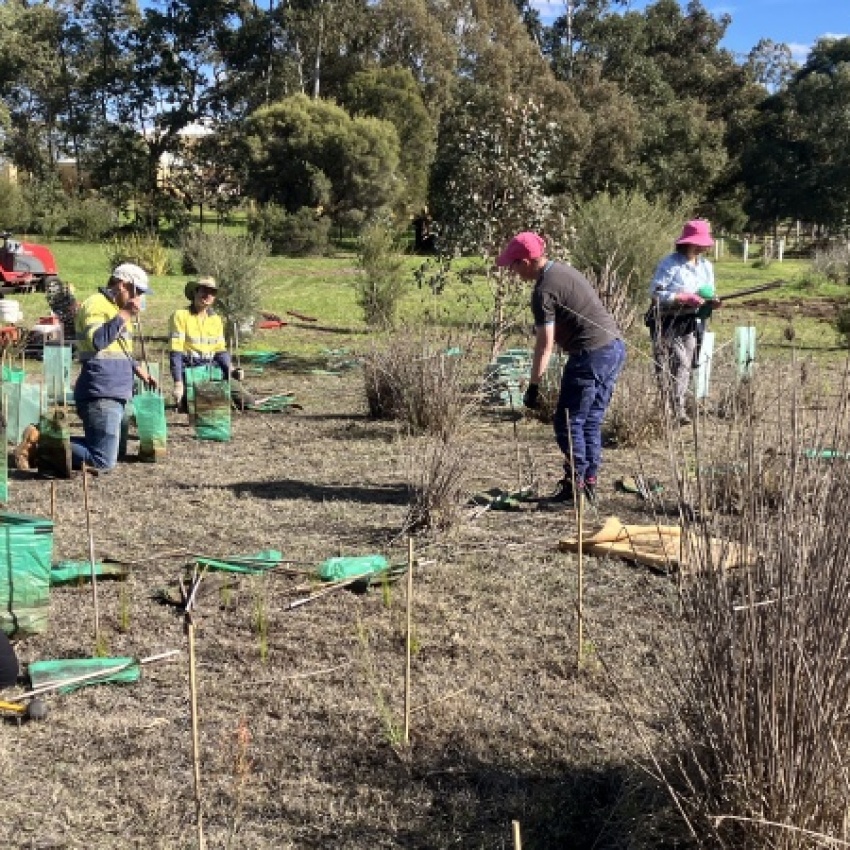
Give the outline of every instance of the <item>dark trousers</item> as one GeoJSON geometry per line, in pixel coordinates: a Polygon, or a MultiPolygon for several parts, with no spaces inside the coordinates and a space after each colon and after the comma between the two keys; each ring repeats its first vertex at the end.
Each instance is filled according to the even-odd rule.
{"type": "Polygon", "coordinates": [[[601,348],[570,355],[563,373],[560,393],[553,421],[557,444],[564,454],[566,473],[577,481],[596,478],[601,464],[602,446],[601,425],[626,358],[625,342],[618,339],[601,348]]]}

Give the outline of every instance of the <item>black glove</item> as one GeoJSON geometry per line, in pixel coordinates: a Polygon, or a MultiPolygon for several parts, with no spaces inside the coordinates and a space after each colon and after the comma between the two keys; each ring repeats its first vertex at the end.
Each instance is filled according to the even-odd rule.
{"type": "Polygon", "coordinates": [[[530,383],[525,392],[523,398],[523,403],[526,408],[535,409],[539,407],[539,385],[535,383],[530,383]]]}
{"type": "Polygon", "coordinates": [[[240,381],[244,380],[244,370],[241,368],[235,368],[231,370],[230,375],[231,379],[236,381],[240,381]]]}

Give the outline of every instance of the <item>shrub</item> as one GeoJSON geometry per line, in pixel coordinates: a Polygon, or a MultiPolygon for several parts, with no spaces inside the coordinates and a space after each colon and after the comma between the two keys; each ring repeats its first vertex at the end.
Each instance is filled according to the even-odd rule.
{"type": "Polygon", "coordinates": [[[69,202],[68,229],[70,234],[83,241],[94,242],[113,232],[117,225],[117,215],[111,204],[101,198],[88,198],[69,202]]]}
{"type": "Polygon", "coordinates": [[[124,262],[132,262],[142,267],[150,274],[160,276],[173,273],[173,265],[171,253],[156,234],[132,233],[114,239],[109,246],[108,253],[110,269],[124,262]]]}
{"type": "Polygon", "coordinates": [[[628,332],[634,323],[636,314],[635,304],[631,294],[640,288],[632,282],[633,272],[624,277],[619,274],[616,267],[616,257],[611,256],[599,270],[589,269],[585,274],[599,295],[602,302],[613,316],[618,326],[623,333],[628,332]]]}
{"type": "Polygon", "coordinates": [[[31,218],[31,209],[19,186],[7,180],[0,180],[0,230],[13,232],[26,230],[31,218]]]}
{"type": "Polygon", "coordinates": [[[408,287],[404,274],[404,259],[397,253],[399,241],[389,226],[382,223],[375,223],[365,227],[361,234],[358,247],[358,274],[354,282],[356,303],[363,310],[366,323],[371,326],[384,328],[391,327],[394,323],[400,301],[408,287]]]}
{"type": "Polygon", "coordinates": [[[433,436],[426,439],[424,447],[419,440],[412,448],[411,456],[413,468],[411,478],[412,492],[406,527],[410,530],[428,529],[446,531],[455,526],[463,516],[463,509],[469,498],[469,465],[467,461],[469,450],[464,440],[458,435],[453,434],[448,436],[433,436]]]}
{"type": "Polygon", "coordinates": [[[650,368],[642,361],[635,363],[629,360],[619,378],[603,424],[603,436],[607,442],[620,448],[639,448],[656,441],[665,433],[666,425],[665,407],[660,401],[659,389],[650,368]]]}
{"type": "Polygon", "coordinates": [[[58,179],[37,180],[31,179],[23,185],[23,193],[30,211],[30,220],[26,229],[31,232],[40,234],[48,240],[54,238],[67,224],[68,219],[67,212],[68,199],[58,179]]]}
{"type": "Polygon", "coordinates": [[[272,254],[295,256],[322,255],[327,253],[329,244],[330,220],[318,214],[311,208],[303,207],[294,213],[288,213],[284,208],[274,204],[267,204],[249,217],[248,228],[250,234],[269,243],[272,254]]]}
{"type": "Polygon", "coordinates": [[[836,315],[835,326],[845,346],[850,347],[850,306],[845,306],[839,309],[836,315]]]}
{"type": "Polygon", "coordinates": [[[846,284],[850,283],[850,245],[845,243],[831,245],[815,251],[812,262],[812,267],[815,272],[824,276],[833,283],[846,284]]]}
{"type": "Polygon", "coordinates": [[[672,250],[673,240],[685,216],[681,211],[669,209],[660,203],[651,202],[639,194],[613,196],[603,193],[577,207],[573,222],[575,234],[571,249],[573,264],[578,268],[589,270],[599,277],[607,267],[631,286],[630,295],[634,301],[645,300],[648,284],[658,261],[672,250]]]}
{"type": "Polygon", "coordinates": [[[701,465],[727,465],[736,516],[705,513],[684,528],[683,545],[690,565],[680,578],[683,643],[674,675],[676,686],[665,702],[676,709],[673,721],[666,726],[665,747],[672,756],[665,776],[701,847],[735,848],[768,847],[780,849],[837,845],[836,837],[846,838],[847,775],[843,755],[850,745],[850,728],[845,721],[850,689],[850,656],[846,651],[850,574],[846,529],[846,503],[850,482],[850,464],[809,455],[812,446],[831,446],[841,458],[847,454],[847,401],[844,393],[801,427],[797,424],[803,409],[797,402],[802,379],[794,368],[769,378],[775,401],[770,417],[753,417],[728,432],[700,457],[701,465]],[[744,566],[725,570],[720,559],[731,546],[748,555],[744,566]],[[721,547],[708,545],[717,536],[728,542],[721,547]]]}
{"type": "Polygon", "coordinates": [[[268,254],[268,245],[253,236],[234,236],[190,231],[181,237],[182,267],[194,269],[196,273],[215,277],[219,286],[216,307],[228,324],[230,334],[236,328],[243,329],[253,324],[261,307],[263,275],[263,263],[268,254]]]}
{"type": "Polygon", "coordinates": [[[404,424],[410,433],[442,435],[456,431],[478,401],[478,394],[468,392],[467,385],[470,371],[465,356],[448,353],[457,349],[457,345],[447,340],[432,340],[407,328],[392,335],[385,346],[373,349],[364,359],[365,393],[370,416],[381,419],[395,419],[404,424]]]}

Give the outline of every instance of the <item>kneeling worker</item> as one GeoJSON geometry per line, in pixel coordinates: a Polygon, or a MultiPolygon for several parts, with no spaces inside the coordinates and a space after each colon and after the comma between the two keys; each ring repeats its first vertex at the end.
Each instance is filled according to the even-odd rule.
{"type": "Polygon", "coordinates": [[[72,439],[72,459],[74,468],[79,469],[83,464],[101,470],[115,468],[120,451],[126,444],[125,405],[132,398],[134,374],[151,388],[156,383],[133,357],[132,325],[141,308],[142,295],[151,292],[146,271],[133,263],[124,263],[114,269],[105,287],[82,303],[75,319],[79,359],[82,365],[74,390],[75,403],[84,428],[84,439],[72,439]]]}
{"type": "Polygon", "coordinates": [[[178,408],[185,409],[185,393],[184,372],[186,368],[207,365],[219,367],[225,380],[229,379],[242,380],[241,370],[232,369],[231,357],[226,347],[223,319],[212,309],[219,289],[214,277],[202,277],[187,283],[184,291],[189,303],[188,307],[177,310],[170,318],[170,369],[174,384],[174,402],[178,408]]]}

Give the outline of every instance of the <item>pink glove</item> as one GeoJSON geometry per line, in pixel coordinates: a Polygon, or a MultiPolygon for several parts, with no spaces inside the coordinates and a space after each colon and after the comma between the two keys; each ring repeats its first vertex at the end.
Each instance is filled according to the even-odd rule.
{"type": "Polygon", "coordinates": [[[695,293],[682,292],[677,294],[675,299],[677,304],[690,307],[700,307],[703,303],[704,299],[695,293]]]}

